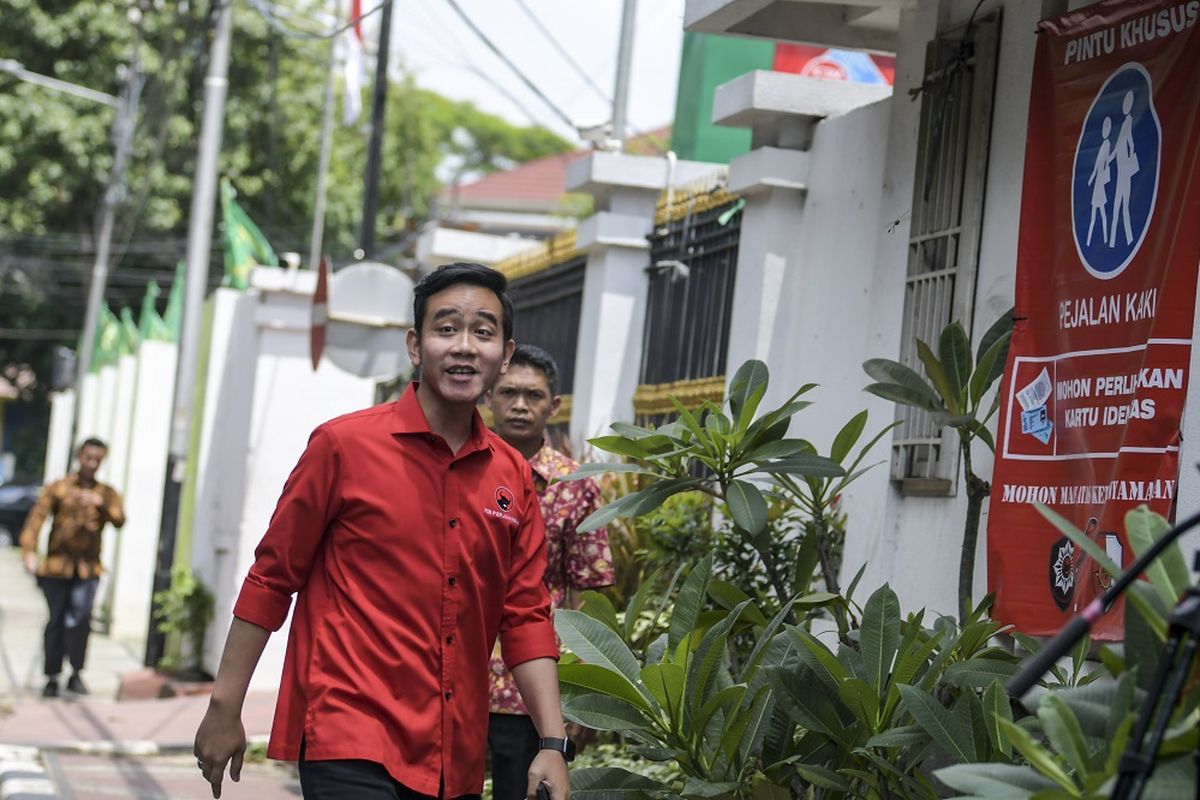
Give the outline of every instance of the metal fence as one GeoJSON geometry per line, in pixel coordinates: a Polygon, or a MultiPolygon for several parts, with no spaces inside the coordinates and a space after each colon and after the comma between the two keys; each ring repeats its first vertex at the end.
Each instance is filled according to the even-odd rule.
{"type": "Polygon", "coordinates": [[[722,402],[743,201],[724,190],[722,179],[661,202],[654,233],[650,236],[650,262],[647,269],[649,282],[638,390],[634,400],[635,415],[644,422],[665,421],[673,416],[672,395],[698,405],[704,399],[722,402]]]}

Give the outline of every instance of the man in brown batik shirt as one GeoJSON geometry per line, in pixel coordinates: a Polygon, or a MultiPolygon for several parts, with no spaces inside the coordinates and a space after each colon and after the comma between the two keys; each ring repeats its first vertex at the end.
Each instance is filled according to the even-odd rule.
{"type": "Polygon", "coordinates": [[[89,438],[81,445],[78,456],[79,468],[77,472],[48,485],[29,514],[19,539],[26,569],[36,575],[49,607],[49,617],[44,636],[45,698],[59,695],[59,675],[65,655],[69,660],[73,671],[66,688],[77,694],[88,693],[80,675],[85,659],[92,609],[98,578],[102,570],[100,559],[102,531],[107,523],[121,528],[125,521],[122,498],[115,489],[96,480],[96,472],[107,453],[107,447],[100,439],[89,438]],[[38,532],[49,515],[53,517],[45,553],[38,554],[38,532]]]}

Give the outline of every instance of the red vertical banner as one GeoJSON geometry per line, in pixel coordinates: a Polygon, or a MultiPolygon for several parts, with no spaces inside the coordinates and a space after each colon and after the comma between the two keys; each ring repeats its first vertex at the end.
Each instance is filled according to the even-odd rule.
{"type": "MultiPolygon", "coordinates": [[[[1200,0],[1108,0],[1041,23],[1032,80],[1016,277],[1016,320],[1003,383],[988,527],[989,589],[996,594],[995,617],[1029,634],[1051,635],[1109,583],[1105,573],[1040,515],[1033,503],[1044,503],[1084,530],[1119,563],[1127,566],[1134,560],[1123,529],[1125,512],[1143,503],[1165,516],[1171,512],[1179,471],[1180,429],[1187,387],[1200,255],[1200,0]]],[[[1123,637],[1123,608],[1119,607],[1093,627],[1093,636],[1112,641],[1123,637]]]]}

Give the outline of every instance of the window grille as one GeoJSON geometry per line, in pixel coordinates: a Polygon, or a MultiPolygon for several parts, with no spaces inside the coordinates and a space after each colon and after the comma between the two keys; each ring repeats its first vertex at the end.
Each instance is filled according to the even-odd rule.
{"type": "MultiPolygon", "coordinates": [[[[939,36],[928,45],[924,80],[921,89],[921,112],[911,217],[900,360],[920,374],[925,374],[914,345],[921,338],[936,351],[940,330],[956,319],[970,332],[973,309],[999,35],[999,15],[990,16],[939,36]]],[[[950,494],[954,491],[958,465],[957,436],[953,430],[940,430],[929,413],[898,405],[899,426],[894,439],[892,475],[908,493],[950,494]]]]}

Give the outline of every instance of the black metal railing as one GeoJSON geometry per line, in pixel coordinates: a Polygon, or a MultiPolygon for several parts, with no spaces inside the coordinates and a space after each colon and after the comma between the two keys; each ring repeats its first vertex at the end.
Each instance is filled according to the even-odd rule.
{"type": "Polygon", "coordinates": [[[650,238],[649,283],[639,381],[641,385],[656,385],[723,375],[725,371],[740,232],[742,200],[725,194],[727,201],[662,223],[650,238]]]}
{"type": "Polygon", "coordinates": [[[559,394],[570,395],[573,389],[586,260],[585,255],[576,255],[563,262],[512,281],[509,291],[514,303],[516,322],[515,338],[518,343],[535,345],[545,350],[554,358],[559,370],[559,394]]]}

